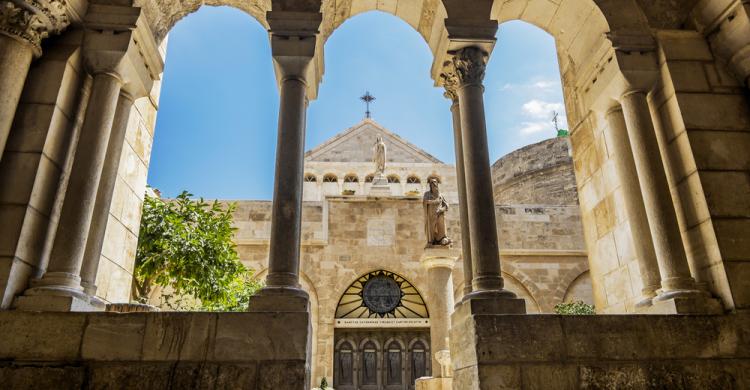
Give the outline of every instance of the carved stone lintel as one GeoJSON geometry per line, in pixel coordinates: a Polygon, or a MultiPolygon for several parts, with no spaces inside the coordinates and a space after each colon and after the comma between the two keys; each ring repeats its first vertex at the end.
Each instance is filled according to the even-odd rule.
{"type": "Polygon", "coordinates": [[[443,68],[443,72],[439,75],[440,81],[445,90],[444,96],[449,99],[455,104],[458,102],[458,97],[457,90],[459,85],[459,81],[456,72],[455,67],[452,61],[445,61],[443,68]]]}
{"type": "Polygon", "coordinates": [[[470,46],[463,48],[451,53],[453,65],[455,69],[455,74],[460,86],[469,85],[481,85],[485,74],[485,70],[488,57],[488,53],[477,47],[470,46]]]}
{"type": "Polygon", "coordinates": [[[52,34],[58,34],[71,23],[66,13],[65,0],[32,0],[25,2],[5,0],[0,0],[0,34],[28,43],[33,49],[35,57],[41,56],[41,40],[52,34]]]}

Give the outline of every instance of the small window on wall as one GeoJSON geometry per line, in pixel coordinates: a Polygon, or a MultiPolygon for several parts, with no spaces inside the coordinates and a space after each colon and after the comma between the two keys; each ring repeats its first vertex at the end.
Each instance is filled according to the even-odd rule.
{"type": "Polygon", "coordinates": [[[347,175],[346,177],[345,175],[344,182],[347,183],[358,183],[359,181],[358,177],[355,175],[347,175]]]}
{"type": "Polygon", "coordinates": [[[398,176],[394,175],[389,175],[387,178],[388,183],[400,183],[400,180],[398,176]]]}
{"type": "Polygon", "coordinates": [[[365,183],[372,183],[374,179],[374,175],[372,174],[367,174],[365,178],[365,183]]]}
{"type": "Polygon", "coordinates": [[[420,177],[414,176],[412,175],[407,178],[407,184],[420,184],[421,182],[422,181],[418,178],[420,177]]]}
{"type": "Polygon", "coordinates": [[[428,182],[434,179],[439,184],[441,184],[441,180],[439,176],[433,175],[432,175],[428,177],[428,182]]]}
{"type": "Polygon", "coordinates": [[[317,179],[315,175],[313,174],[306,174],[304,177],[304,182],[317,182],[317,179]]]}
{"type": "Polygon", "coordinates": [[[323,178],[323,182],[326,183],[336,183],[338,179],[337,179],[336,175],[330,174],[326,174],[323,178]]]}

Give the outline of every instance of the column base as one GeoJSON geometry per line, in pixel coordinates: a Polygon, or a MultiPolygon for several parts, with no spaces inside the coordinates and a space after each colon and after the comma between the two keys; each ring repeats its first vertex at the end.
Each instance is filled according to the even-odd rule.
{"type": "Polygon", "coordinates": [[[104,311],[106,306],[103,301],[96,299],[84,299],[74,296],[52,295],[31,295],[27,296],[21,296],[17,297],[14,303],[14,308],[23,311],[42,311],[65,312],[79,312],[104,311]]]}
{"type": "Polygon", "coordinates": [[[461,302],[456,306],[456,310],[463,306],[468,306],[472,314],[526,314],[525,300],[521,298],[517,298],[515,294],[506,290],[486,290],[484,291],[474,291],[464,296],[461,302]]]}
{"type": "Polygon", "coordinates": [[[647,307],[637,308],[637,313],[642,314],[701,314],[718,315],[724,312],[723,307],[719,300],[706,295],[701,292],[690,292],[692,293],[674,295],[669,293],[664,296],[658,296],[653,299],[652,305],[647,307]]]}
{"type": "Polygon", "coordinates": [[[415,390],[452,390],[453,378],[443,378],[424,377],[416,379],[415,385],[415,390]]]}
{"type": "Polygon", "coordinates": [[[300,288],[267,286],[262,289],[255,295],[250,298],[248,309],[249,312],[310,312],[308,294],[300,288]]]}

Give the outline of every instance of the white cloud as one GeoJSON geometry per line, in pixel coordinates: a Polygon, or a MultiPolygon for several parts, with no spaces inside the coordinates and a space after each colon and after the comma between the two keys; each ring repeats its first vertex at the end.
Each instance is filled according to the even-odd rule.
{"type": "Polygon", "coordinates": [[[530,90],[540,90],[547,91],[555,89],[560,87],[560,83],[558,81],[548,80],[540,80],[521,84],[506,83],[499,89],[503,91],[523,89],[530,90]]]}
{"type": "Polygon", "coordinates": [[[564,112],[564,107],[562,103],[545,102],[545,101],[534,99],[523,104],[522,108],[525,114],[530,117],[538,119],[544,119],[548,118],[551,119],[553,110],[559,113],[564,112]]]}
{"type": "Polygon", "coordinates": [[[546,80],[542,80],[534,83],[533,86],[538,89],[551,89],[559,86],[559,83],[555,81],[546,80]]]}
{"type": "Polygon", "coordinates": [[[521,123],[521,127],[520,132],[523,135],[529,135],[545,131],[552,133],[553,129],[551,122],[539,121],[534,122],[525,122],[521,123]]]}

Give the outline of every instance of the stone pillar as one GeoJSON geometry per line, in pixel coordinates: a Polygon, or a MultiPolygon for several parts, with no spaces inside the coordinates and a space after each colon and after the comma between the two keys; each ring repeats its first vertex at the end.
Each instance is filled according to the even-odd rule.
{"type": "Polygon", "coordinates": [[[299,285],[302,199],[304,152],[307,100],[306,96],[308,68],[315,54],[316,37],[321,18],[320,13],[292,13],[281,11],[268,12],[269,23],[271,27],[271,44],[273,58],[280,84],[280,100],[274,188],[272,210],[268,273],[265,286],[250,302],[249,311],[309,311],[309,296],[299,285]]]}
{"type": "Polygon", "coordinates": [[[622,108],[618,105],[607,112],[606,116],[608,121],[610,138],[612,142],[608,145],[614,154],[614,160],[627,213],[634,248],[638,261],[639,269],[643,287],[641,291],[642,300],[635,306],[639,307],[651,305],[652,298],[656,297],[656,292],[660,285],[660,278],[656,255],[650,231],[643,199],[633,157],[633,152],[631,148],[622,108]]]}
{"type": "Polygon", "coordinates": [[[444,73],[441,74],[441,80],[445,89],[444,96],[452,101],[450,109],[452,116],[452,122],[454,134],[454,144],[456,160],[456,167],[459,207],[464,283],[464,298],[473,291],[472,284],[473,274],[472,269],[471,242],[470,231],[468,225],[468,211],[462,135],[461,125],[460,104],[457,91],[458,81],[451,61],[446,65],[444,73]]]}
{"type": "Polygon", "coordinates": [[[430,316],[430,331],[432,358],[432,377],[443,377],[447,376],[436,357],[440,351],[449,351],[449,345],[450,315],[453,310],[453,292],[452,271],[459,254],[457,250],[446,247],[426,247],[421,258],[421,264],[427,271],[428,289],[426,293],[430,316]]]}
{"type": "Polygon", "coordinates": [[[33,2],[24,2],[25,7],[21,7],[18,3],[7,0],[0,0],[0,57],[0,160],[2,156],[32,59],[41,55],[41,40],[51,33],[57,33],[69,25],[64,2],[59,0],[41,0],[33,2]]]}
{"type": "Polygon", "coordinates": [[[97,288],[95,283],[104,240],[109,213],[119,166],[121,154],[128,125],[131,110],[134,100],[130,94],[123,90],[119,94],[111,132],[106,151],[106,158],[104,162],[87,240],[81,270],[81,284],[86,294],[92,297],[96,295],[97,288]]]}
{"type": "Polygon", "coordinates": [[[654,300],[654,312],[675,313],[701,313],[721,311],[719,303],[703,294],[696,286],[695,280],[691,276],[674,206],[647,101],[646,92],[634,88],[625,92],[620,99],[627,128],[644,203],[661,277],[661,288],[654,300]]]}
{"type": "Polygon", "coordinates": [[[460,106],[461,127],[468,213],[468,225],[461,228],[470,230],[471,253],[473,277],[473,291],[468,298],[502,298],[504,307],[496,306],[494,310],[519,313],[525,311],[524,301],[515,299],[515,294],[505,290],[502,276],[495,216],[495,208],[489,158],[483,98],[484,88],[482,84],[488,54],[476,47],[465,47],[454,52],[452,60],[458,83],[457,93],[460,106]]]}
{"type": "Polygon", "coordinates": [[[54,310],[69,311],[94,309],[90,305],[89,298],[82,290],[80,272],[101,175],[108,142],[122,81],[121,76],[112,69],[95,69],[91,94],[72,167],[70,179],[61,212],[58,226],[46,272],[42,278],[32,283],[33,287],[25,292],[25,297],[19,297],[18,309],[33,310],[54,310]]]}

